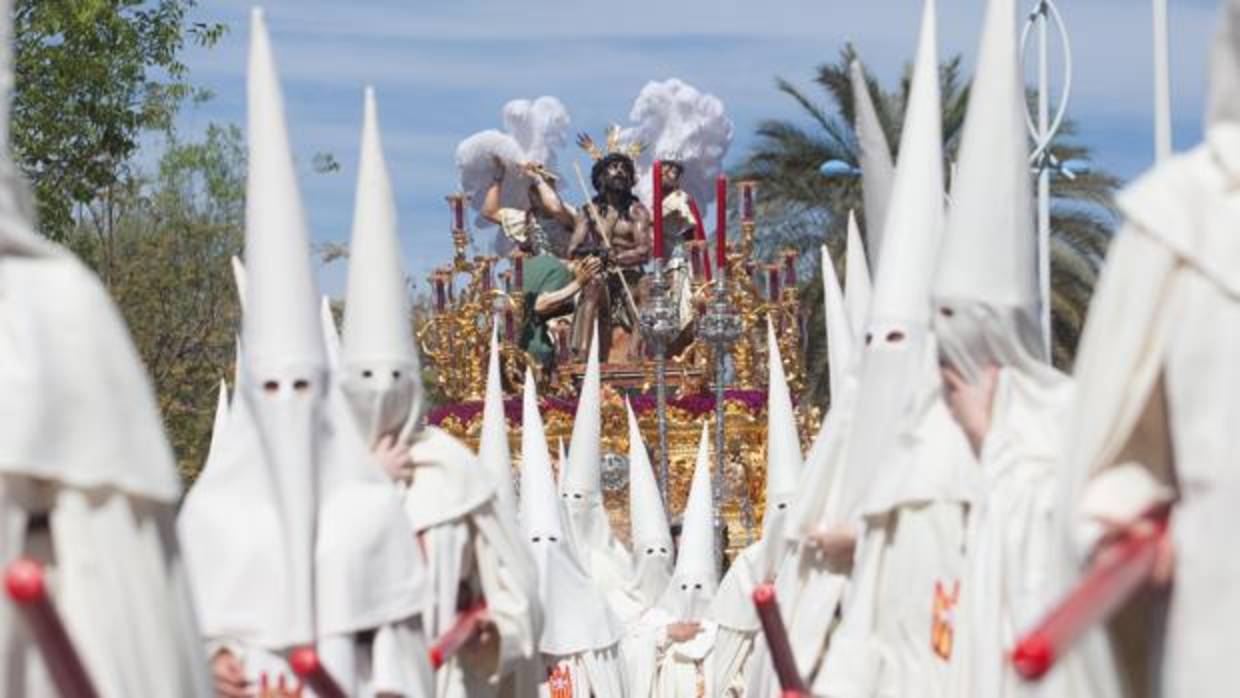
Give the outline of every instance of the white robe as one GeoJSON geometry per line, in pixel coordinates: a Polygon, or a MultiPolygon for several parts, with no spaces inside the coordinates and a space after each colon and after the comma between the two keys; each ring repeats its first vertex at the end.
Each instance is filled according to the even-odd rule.
{"type": "Polygon", "coordinates": [[[1063,548],[1055,513],[1062,492],[1060,450],[1073,394],[1069,379],[1047,366],[1034,377],[1012,367],[1000,371],[993,404],[991,425],[979,456],[983,485],[969,520],[968,561],[957,618],[960,622],[952,694],[959,697],[994,698],[1043,695],[1076,696],[1065,682],[1065,672],[1058,672],[1037,686],[1024,681],[1017,675],[1008,657],[1019,635],[1036,623],[1056,600],[1054,571],[1063,548]]]}
{"type": "Polygon", "coordinates": [[[653,606],[631,625],[624,646],[625,657],[628,663],[630,695],[634,698],[693,698],[717,695],[713,659],[716,646],[720,640],[722,628],[716,623],[706,620],[700,621],[702,630],[689,641],[675,642],[668,637],[667,628],[678,619],[659,606],[653,606]]]}
{"type": "Polygon", "coordinates": [[[467,649],[449,660],[436,674],[436,695],[440,697],[504,695],[509,696],[531,696],[537,677],[536,643],[541,625],[532,562],[498,513],[494,487],[475,457],[464,445],[438,429],[428,428],[421,433],[410,451],[414,464],[414,481],[405,495],[405,508],[427,557],[431,591],[422,614],[426,632],[431,644],[455,623],[460,609],[462,588],[477,600],[486,599],[489,620],[494,623],[499,638],[496,656],[477,656],[467,649]]]}
{"type": "Polygon", "coordinates": [[[766,581],[765,567],[776,562],[781,556],[767,551],[772,544],[784,545],[781,526],[778,532],[770,531],[760,540],[748,546],[737,555],[721,582],[708,616],[720,626],[711,658],[710,670],[712,674],[711,685],[715,692],[709,695],[743,695],[749,669],[754,656],[756,644],[765,644],[761,637],[761,628],[751,596],[755,588],[766,581]]]}
{"type": "Polygon", "coordinates": [[[906,696],[946,697],[950,689],[954,636],[958,632],[954,615],[964,577],[967,512],[975,493],[976,466],[966,440],[937,395],[915,429],[904,437],[906,450],[901,466],[907,476],[882,482],[864,506],[865,519],[842,621],[831,637],[822,668],[812,682],[813,692],[834,698],[906,696]],[[936,637],[942,638],[937,648],[933,643],[936,637]]]}
{"type": "MultiPolygon", "coordinates": [[[[147,695],[210,696],[210,685],[173,520],[180,485],[149,382],[120,315],[97,278],[71,255],[36,236],[13,207],[12,190],[5,188],[0,236],[0,565],[6,566],[20,555],[31,555],[46,565],[53,602],[101,698],[147,695]],[[31,519],[47,514],[48,529],[30,530],[31,519]]],[[[5,696],[55,696],[32,639],[7,600],[0,604],[0,688],[5,696]]]]}
{"type": "MultiPolygon", "coordinates": [[[[28,555],[46,564],[54,604],[100,698],[169,694],[205,697],[211,693],[184,570],[176,547],[172,508],[109,490],[53,489],[46,484],[15,476],[0,476],[0,564],[6,565],[20,555],[28,555]],[[40,532],[27,530],[32,515],[48,512],[48,528],[40,532]]],[[[7,599],[0,607],[0,684],[6,697],[53,698],[57,695],[27,628],[7,599]]]]}
{"type": "MultiPolygon", "coordinates": [[[[398,624],[389,624],[376,629],[370,641],[362,642],[357,635],[335,635],[318,638],[316,649],[323,666],[350,698],[375,698],[379,696],[399,696],[403,698],[431,698],[434,680],[427,657],[429,652],[422,628],[416,617],[398,624]]],[[[245,678],[256,688],[265,683],[274,689],[282,679],[290,688],[298,682],[284,654],[249,643],[218,638],[207,643],[207,651],[212,657],[225,650],[241,663],[245,678]]]]}
{"type": "MultiPolygon", "coordinates": [[[[1235,634],[1218,630],[1240,626],[1240,562],[1233,541],[1240,495],[1240,470],[1231,465],[1236,449],[1237,372],[1234,357],[1240,337],[1240,239],[1235,233],[1240,214],[1236,184],[1240,179],[1240,126],[1214,125],[1207,134],[1207,143],[1166,163],[1131,187],[1119,200],[1130,222],[1113,243],[1107,266],[1093,300],[1077,366],[1079,404],[1068,454],[1072,475],[1078,478],[1071,501],[1079,510],[1084,548],[1096,534],[1095,516],[1129,520],[1157,503],[1174,500],[1170,534],[1175,548],[1174,583],[1167,606],[1131,607],[1127,612],[1152,611],[1119,647],[1124,680],[1144,685],[1140,695],[1168,696],[1219,695],[1228,692],[1240,643],[1235,634]],[[1144,648],[1132,639],[1149,639],[1144,648]]],[[[1090,655],[1097,695],[1116,695],[1119,690],[1103,651],[1090,655]]]]}
{"type": "Polygon", "coordinates": [[[553,689],[553,672],[559,668],[566,669],[570,678],[571,698],[625,698],[629,695],[622,654],[618,644],[602,650],[596,650],[564,656],[542,654],[543,676],[538,685],[538,697],[543,698],[560,698],[560,694],[553,689]]]}

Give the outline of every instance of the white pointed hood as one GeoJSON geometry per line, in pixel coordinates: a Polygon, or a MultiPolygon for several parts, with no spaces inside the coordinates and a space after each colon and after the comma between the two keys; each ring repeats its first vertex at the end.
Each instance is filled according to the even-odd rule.
{"type": "Polygon", "coordinates": [[[685,507],[676,563],[671,580],[658,605],[677,619],[694,620],[705,617],[718,587],[717,543],[713,515],[713,491],[711,477],[711,452],[708,426],[703,424],[693,478],[685,507]]]}
{"type": "Polygon", "coordinates": [[[872,100],[860,61],[854,60],[850,65],[850,77],[854,101],[855,131],[858,140],[863,190],[864,208],[871,258],[877,263],[882,250],[882,244],[895,175],[895,169],[890,148],[872,100]]]}
{"type": "Polygon", "coordinates": [[[870,312],[870,324],[906,323],[927,326],[930,317],[929,294],[934,265],[926,262],[936,258],[941,241],[944,217],[943,202],[944,185],[941,129],[941,100],[939,83],[935,0],[926,0],[919,45],[905,117],[899,161],[892,189],[892,203],[886,217],[870,312]]]}
{"type": "Polygon", "coordinates": [[[583,380],[569,444],[568,459],[560,476],[559,489],[569,517],[572,537],[579,556],[593,577],[609,592],[631,575],[633,558],[614,535],[603,499],[601,471],[602,450],[601,433],[601,376],[598,349],[597,325],[593,331],[586,371],[583,380]]]}
{"type": "Polygon", "coordinates": [[[512,462],[508,437],[500,369],[500,350],[497,332],[498,324],[493,322],[486,388],[484,400],[478,455],[482,464],[492,475],[496,482],[496,492],[501,512],[515,523],[517,510],[511,467],[512,462]]]}
{"type": "Polygon", "coordinates": [[[523,530],[530,541],[537,538],[561,542],[565,541],[566,525],[551,473],[550,455],[546,448],[545,431],[539,410],[537,393],[532,373],[527,368],[523,396],[522,459],[520,517],[523,530]]]}
{"type": "Polygon", "coordinates": [[[324,367],[325,361],[318,305],[320,295],[311,262],[310,241],[286,126],[284,104],[263,12],[256,8],[251,15],[252,28],[247,86],[248,104],[248,168],[246,214],[245,266],[250,271],[245,277],[246,312],[243,316],[243,335],[250,364],[255,367],[301,365],[324,367]]]}
{"type": "Polygon", "coordinates": [[[315,640],[314,559],[318,477],[321,470],[320,437],[323,432],[323,398],[326,392],[327,368],[318,304],[320,296],[311,263],[309,237],[286,127],[284,105],[263,12],[256,9],[251,14],[251,39],[247,85],[248,117],[248,165],[245,250],[246,309],[242,318],[247,377],[240,392],[251,405],[274,490],[270,492],[280,520],[282,544],[265,554],[283,557],[280,574],[269,580],[276,610],[258,629],[257,643],[278,649],[315,640]]]}
{"type": "Polygon", "coordinates": [[[630,534],[635,561],[635,585],[646,607],[653,605],[665,589],[670,579],[673,565],[673,545],[669,524],[648,452],[642,438],[638,421],[630,405],[626,399],[629,440],[629,496],[630,534]]]}
{"type": "Polygon", "coordinates": [[[601,376],[598,352],[598,333],[596,325],[593,330],[587,365],[579,395],[568,452],[567,472],[562,475],[561,491],[572,512],[574,506],[587,502],[602,502],[601,462],[601,376]]]}
{"type": "Polygon", "coordinates": [[[802,461],[802,456],[796,418],[776,335],[772,324],[768,317],[767,328],[768,358],[768,403],[766,491],[765,496],[766,506],[763,525],[763,537],[776,536],[783,528],[783,521],[796,496],[802,461]]]}
{"type": "Polygon", "coordinates": [[[610,611],[604,595],[587,574],[568,541],[566,520],[553,478],[545,431],[538,407],[538,399],[532,373],[527,369],[524,391],[523,412],[520,518],[525,539],[537,566],[540,601],[544,612],[544,627],[538,645],[542,653],[561,657],[614,646],[623,634],[620,623],[610,611]]]}
{"type": "Polygon", "coordinates": [[[406,283],[397,231],[395,200],[382,150],[374,89],[365,89],[364,114],[349,264],[349,270],[342,338],[342,385],[364,434],[373,442],[388,433],[408,442],[421,412],[422,389],[417,354],[413,341],[406,283]]]}
{"type": "Polygon", "coordinates": [[[935,0],[926,0],[897,168],[882,243],[882,262],[878,267],[865,337],[856,413],[851,426],[848,457],[842,476],[838,514],[846,519],[855,516],[875,483],[893,476],[886,461],[896,456],[900,433],[919,421],[919,411],[937,399],[938,379],[935,351],[930,335],[930,285],[943,228],[943,165],[935,0]]]}
{"type": "Polygon", "coordinates": [[[858,225],[854,213],[850,210],[845,261],[844,297],[854,338],[859,346],[866,330],[873,292],[870,268],[858,225]]]}
{"type": "Polygon", "coordinates": [[[1042,343],[1037,252],[1026,120],[1026,98],[1019,53],[1016,0],[989,0],[969,105],[964,125],[951,208],[934,285],[934,323],[941,351],[971,379],[988,363],[1002,366],[1046,359],[1042,343]]]}
{"type": "Polygon", "coordinates": [[[823,276],[824,309],[830,392],[833,403],[843,395],[846,378],[851,374],[857,351],[856,340],[847,310],[845,299],[836,272],[834,263],[827,246],[823,245],[821,249],[823,276]]]}

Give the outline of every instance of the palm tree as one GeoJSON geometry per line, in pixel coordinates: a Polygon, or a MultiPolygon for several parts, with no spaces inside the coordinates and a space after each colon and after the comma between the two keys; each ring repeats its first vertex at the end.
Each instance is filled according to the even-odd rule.
{"type": "MultiPolygon", "coordinates": [[[[822,163],[836,159],[859,167],[859,150],[854,128],[854,106],[848,66],[859,57],[851,45],[846,45],[836,62],[819,65],[814,82],[824,91],[822,104],[785,79],[777,78],[777,89],[795,101],[811,124],[808,128],[787,119],[764,119],[756,129],[757,142],[733,176],[759,181],[761,225],[757,238],[759,255],[790,247],[810,258],[818,276],[818,246],[826,242],[836,259],[842,262],[848,210],[855,211],[865,228],[860,178],[829,178],[818,171],[822,163]]],[[[1094,169],[1077,173],[1074,179],[1056,175],[1051,181],[1053,360],[1058,367],[1070,367],[1089,301],[1117,216],[1112,197],[1120,181],[1110,174],[1094,169]]],[[[957,55],[940,65],[945,169],[955,160],[969,98],[969,89],[961,74],[961,58],[957,55]]],[[[807,398],[819,405],[827,401],[826,355],[821,312],[821,286],[819,277],[805,284],[803,296],[809,315],[806,357],[808,369],[807,398]]],[[[897,148],[911,82],[911,65],[894,91],[885,90],[869,73],[865,77],[887,141],[897,148]]],[[[1072,141],[1076,131],[1072,120],[1066,120],[1050,149],[1058,162],[1090,162],[1090,148],[1072,141]]]]}

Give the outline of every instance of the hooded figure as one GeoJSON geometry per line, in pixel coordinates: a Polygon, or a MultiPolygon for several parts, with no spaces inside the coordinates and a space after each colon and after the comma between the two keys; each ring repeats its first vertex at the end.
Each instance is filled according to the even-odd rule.
{"type": "Polygon", "coordinates": [[[257,8],[251,16],[251,40],[247,87],[249,144],[245,257],[252,268],[265,271],[245,278],[242,339],[245,351],[228,426],[225,451],[188,493],[177,524],[188,545],[187,553],[206,639],[216,653],[231,653],[244,664],[247,679],[254,682],[262,673],[285,673],[281,653],[316,641],[314,552],[327,370],[318,306],[319,295],[309,262],[309,242],[286,133],[283,106],[263,15],[257,8]]]}
{"type": "Polygon", "coordinates": [[[572,430],[565,472],[560,474],[559,489],[568,513],[572,536],[578,557],[586,566],[588,572],[608,595],[623,587],[632,574],[633,562],[631,554],[614,535],[604,506],[601,473],[601,384],[598,331],[596,326],[593,332],[588,360],[572,430]]]}
{"type": "Polygon", "coordinates": [[[773,581],[790,547],[784,534],[790,509],[797,494],[802,458],[791,396],[773,326],[768,318],[768,414],[765,507],[761,537],[738,554],[721,583],[708,616],[721,627],[712,658],[717,687],[741,696],[749,660],[760,626],[752,600],[752,592],[757,585],[773,581]]]}
{"type": "MultiPolygon", "coordinates": [[[[31,200],[9,151],[9,97],[13,84],[10,2],[0,2],[0,305],[0,535],[0,566],[22,556],[34,558],[48,569],[53,602],[100,698],[168,694],[205,697],[212,694],[173,525],[180,485],[149,381],[119,313],[94,275],[67,251],[37,236],[31,200]]],[[[0,607],[0,694],[41,698],[58,696],[27,628],[6,600],[0,607]]]]}
{"type": "Polygon", "coordinates": [[[638,422],[630,404],[626,401],[629,432],[629,496],[630,532],[635,564],[626,599],[630,599],[624,651],[629,673],[630,696],[647,696],[651,693],[656,660],[656,648],[651,635],[658,630],[646,622],[645,616],[658,602],[670,582],[674,561],[674,545],[667,517],[649,456],[642,438],[638,422]]]}
{"type": "Polygon", "coordinates": [[[630,630],[629,646],[641,646],[643,659],[633,661],[634,695],[672,698],[716,695],[710,655],[717,641],[719,626],[707,617],[718,586],[718,543],[715,532],[711,475],[711,453],[708,427],[704,423],[693,477],[685,507],[675,567],[670,580],[658,603],[645,614],[636,628],[630,630]]]}
{"type": "MultiPolygon", "coordinates": [[[[405,525],[390,527],[416,548],[414,556],[427,578],[427,587],[418,600],[424,634],[433,641],[456,622],[458,612],[486,598],[490,622],[498,628],[499,646],[476,647],[451,659],[434,677],[437,695],[482,695],[499,690],[502,678],[523,658],[532,659],[536,616],[531,606],[533,572],[498,513],[495,482],[477,476],[481,469],[471,451],[438,429],[418,429],[422,392],[417,354],[413,343],[401,251],[397,237],[395,203],[381,145],[374,93],[367,89],[341,353],[340,393],[344,399],[341,420],[352,424],[351,434],[368,449],[394,450],[404,458],[403,467],[394,469],[402,483],[411,476],[413,484],[404,489],[405,525]]],[[[356,586],[374,586],[377,580],[356,580],[356,586]]]]}
{"type": "Polygon", "coordinates": [[[943,173],[935,1],[927,0],[895,177],[866,332],[856,402],[845,439],[846,453],[823,514],[827,528],[860,539],[841,625],[832,634],[823,665],[814,678],[814,690],[830,696],[911,695],[947,695],[952,655],[953,615],[964,568],[965,514],[973,496],[974,465],[968,446],[942,401],[937,352],[930,329],[930,289],[943,223],[943,173]]]}
{"type": "Polygon", "coordinates": [[[498,508],[510,526],[514,527],[518,524],[516,494],[513,481],[511,457],[500,367],[500,346],[498,336],[498,323],[493,323],[478,453],[478,457],[483,467],[490,471],[495,479],[498,508]]]}
{"type": "Polygon", "coordinates": [[[582,567],[569,540],[569,531],[563,506],[557,496],[533,376],[527,369],[524,392],[520,517],[524,535],[537,567],[539,594],[546,616],[538,646],[545,671],[538,695],[551,698],[623,697],[628,695],[627,680],[620,644],[623,633],[621,623],[611,611],[603,593],[582,567]]]}
{"type": "MultiPolygon", "coordinates": [[[[1025,115],[1026,99],[1017,38],[1017,10],[1015,0],[989,0],[954,181],[953,200],[933,291],[934,327],[941,354],[947,402],[973,446],[980,464],[981,490],[969,514],[968,571],[962,586],[954,695],[995,697],[1033,695],[1033,687],[1017,676],[1008,658],[1018,632],[1032,625],[1055,600],[1050,561],[1063,551],[1053,518],[1061,493],[1059,460],[1073,392],[1069,379],[1047,364],[1040,331],[1040,303],[1037,276],[1037,245],[1025,115]]],[[[1073,696],[1069,672],[1062,669],[1036,690],[1041,694],[1073,696]]]]}
{"type": "MultiPolygon", "coordinates": [[[[421,660],[424,643],[420,615],[428,594],[425,565],[404,516],[399,497],[371,451],[377,424],[403,424],[399,397],[419,392],[417,383],[406,378],[405,372],[416,372],[416,357],[411,361],[396,332],[376,331],[393,307],[399,307],[399,256],[385,258],[394,228],[390,189],[382,162],[373,92],[367,89],[351,256],[347,321],[348,349],[337,336],[329,305],[320,302],[320,325],[333,378],[328,407],[332,425],[323,486],[317,550],[320,628],[319,650],[328,666],[358,667],[376,693],[430,692],[429,666],[421,660]],[[356,632],[377,630],[372,648],[356,641],[356,632]],[[374,315],[358,317],[358,306],[369,308],[374,315]],[[367,282],[354,283],[360,269],[367,282]]],[[[350,678],[350,671],[338,669],[337,675],[350,678]]],[[[356,679],[347,681],[365,691],[356,679]]]]}
{"type": "Polygon", "coordinates": [[[883,249],[883,235],[892,196],[895,176],[895,167],[888,142],[873,102],[863,67],[858,59],[850,63],[850,80],[854,103],[855,132],[858,140],[866,226],[871,256],[876,266],[883,249]]]}
{"type": "Polygon", "coordinates": [[[656,604],[669,583],[673,567],[674,550],[669,524],[648,452],[642,438],[638,422],[630,404],[626,401],[629,437],[629,490],[630,536],[636,561],[631,583],[637,591],[644,610],[656,604]]]}
{"type": "Polygon", "coordinates": [[[1240,219],[1240,0],[1223,2],[1211,62],[1211,85],[1203,145],[1161,163],[1118,197],[1127,223],[1114,240],[1092,302],[1075,369],[1078,398],[1066,455],[1072,484],[1068,501],[1078,559],[1082,564],[1103,532],[1132,523],[1154,506],[1172,505],[1170,544],[1158,563],[1175,583],[1158,594],[1138,596],[1115,620],[1116,653],[1123,665],[1117,676],[1106,663],[1106,652],[1090,656],[1095,695],[1109,695],[1098,684],[1123,680],[1126,695],[1181,696],[1227,694],[1240,641],[1228,630],[1240,622],[1240,560],[1235,557],[1233,536],[1240,499],[1240,471],[1233,464],[1237,446],[1234,419],[1240,395],[1233,340],[1240,331],[1240,240],[1235,235],[1240,219]]]}
{"type": "Polygon", "coordinates": [[[246,256],[254,272],[246,278],[239,264],[234,267],[244,299],[243,334],[245,349],[237,394],[226,420],[218,420],[209,462],[185,502],[177,525],[191,546],[188,554],[207,641],[218,667],[222,654],[239,664],[248,682],[287,673],[283,655],[292,648],[315,643],[332,676],[352,695],[426,695],[431,677],[416,617],[424,583],[419,560],[396,495],[348,420],[341,396],[329,383],[328,331],[310,264],[308,239],[285,129],[281,97],[262,12],[254,11],[249,83],[250,135],[246,256]]]}
{"type": "MultiPolygon", "coordinates": [[[[857,347],[846,308],[828,251],[823,247],[824,296],[830,376],[832,386],[830,407],[804,460],[805,464],[794,485],[798,494],[787,500],[789,505],[782,514],[778,535],[783,536],[785,552],[776,568],[776,587],[782,613],[799,667],[813,667],[821,657],[827,628],[834,618],[850,566],[841,564],[822,543],[821,530],[824,510],[842,454],[848,416],[855,400],[857,347]]],[[[764,641],[757,637],[752,658],[748,660],[744,693],[735,693],[740,688],[733,679],[734,694],[758,697],[782,695],[764,641]]],[[[785,402],[772,396],[770,402],[785,402]]],[[[754,618],[750,622],[755,628],[758,621],[754,618]]]]}

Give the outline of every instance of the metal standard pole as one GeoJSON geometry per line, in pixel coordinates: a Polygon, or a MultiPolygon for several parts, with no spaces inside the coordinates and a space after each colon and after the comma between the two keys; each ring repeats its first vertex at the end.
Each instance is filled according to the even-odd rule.
{"type": "MultiPolygon", "coordinates": [[[[741,321],[739,315],[730,307],[726,282],[726,269],[721,268],[715,282],[711,301],[700,323],[699,332],[701,337],[713,350],[715,362],[715,454],[716,462],[713,486],[714,500],[714,514],[717,525],[721,524],[723,503],[728,500],[728,484],[726,474],[726,433],[725,429],[726,411],[725,399],[726,391],[726,358],[730,347],[739,339],[741,332],[741,321]]],[[[742,498],[747,502],[747,495],[742,498]]]]}
{"type": "Polygon", "coordinates": [[[1168,0],[1153,0],[1154,101],[1155,161],[1161,161],[1172,155],[1172,141],[1168,22],[1168,0]]]}
{"type": "Polygon", "coordinates": [[[1042,325],[1044,348],[1047,358],[1051,358],[1052,340],[1050,186],[1051,169],[1057,170],[1071,179],[1073,173],[1056,160],[1051,152],[1051,141],[1063,123],[1072,88],[1072,57],[1071,46],[1065,23],[1053,0],[1038,0],[1029,16],[1021,37],[1022,55],[1027,57],[1026,50],[1034,27],[1038,29],[1039,48],[1038,69],[1038,96],[1036,120],[1027,116],[1027,125],[1036,145],[1030,160],[1038,179],[1038,244],[1039,252],[1038,269],[1040,293],[1042,302],[1042,325]],[[1053,118],[1051,118],[1049,64],[1049,37],[1052,21],[1062,43],[1064,70],[1060,99],[1053,118]]]}
{"type": "MultiPolygon", "coordinates": [[[[1042,326],[1045,355],[1050,359],[1052,346],[1050,262],[1050,171],[1045,159],[1038,178],[1038,218],[1039,280],[1042,303],[1042,326]]],[[[1049,45],[1049,16],[1046,0],[1041,1],[1037,10],[1039,27],[1038,106],[1038,141],[1046,145],[1045,158],[1049,156],[1050,114],[1049,45]]]]}
{"type": "Polygon", "coordinates": [[[678,329],[678,309],[669,296],[670,286],[666,278],[662,258],[655,258],[651,290],[651,297],[641,315],[641,322],[648,342],[654,352],[656,376],[657,419],[659,442],[659,483],[665,508],[670,506],[670,472],[669,467],[666,369],[666,349],[678,329]]]}
{"type": "MultiPolygon", "coordinates": [[[[715,517],[718,521],[721,517],[721,503],[726,500],[727,493],[725,440],[726,400],[726,345],[720,344],[714,345],[715,372],[715,441],[716,475],[717,486],[711,489],[715,492],[715,517]]],[[[722,296],[722,284],[717,293],[722,296]]]]}

